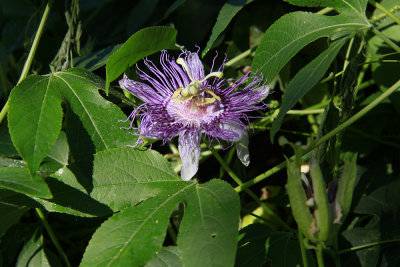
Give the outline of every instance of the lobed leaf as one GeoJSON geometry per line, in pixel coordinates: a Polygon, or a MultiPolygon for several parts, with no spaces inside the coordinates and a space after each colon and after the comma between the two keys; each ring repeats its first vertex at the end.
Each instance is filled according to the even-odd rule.
{"type": "Polygon", "coordinates": [[[260,71],[264,75],[267,80],[271,81],[295,54],[308,44],[322,37],[328,37],[339,31],[353,31],[364,28],[368,26],[363,20],[348,17],[343,15],[331,16],[326,16],[304,12],[295,12],[286,15],[277,20],[266,32],[256,52],[253,62],[252,69],[256,71],[260,71]]]}
{"type": "Polygon", "coordinates": [[[202,57],[204,57],[208,52],[217,38],[225,29],[236,14],[246,5],[253,1],[254,0],[228,0],[223,6],[220,11],[218,15],[217,20],[212,30],[212,33],[202,53],[202,57]]]}
{"type": "Polygon", "coordinates": [[[162,245],[170,216],[174,208],[180,203],[185,203],[185,210],[178,237],[178,248],[183,266],[232,266],[235,258],[237,227],[238,229],[239,203],[238,197],[229,184],[219,180],[213,180],[205,184],[200,185],[192,182],[179,182],[175,188],[171,187],[169,192],[164,192],[146,200],[136,206],[127,208],[115,214],[96,231],[85,252],[81,266],[141,266],[153,258],[162,245]]]}
{"type": "Polygon", "coordinates": [[[12,90],[10,97],[10,106],[8,120],[12,141],[33,174],[38,169],[41,162],[54,146],[61,129],[62,114],[61,102],[63,98],[68,101],[74,113],[78,116],[93,142],[97,151],[134,143],[136,138],[119,129],[124,125],[117,122],[126,117],[119,108],[99,95],[98,90],[104,86],[104,82],[97,76],[83,69],[75,68],[45,76],[31,75],[12,90]]]}
{"type": "Polygon", "coordinates": [[[321,53],[320,55],[307,65],[301,69],[289,83],[287,87],[283,96],[282,103],[279,113],[277,117],[274,121],[271,128],[270,135],[271,142],[273,142],[275,135],[279,129],[283,121],[285,114],[308,92],[322,77],[326,72],[331,63],[339,52],[342,47],[349,38],[343,38],[337,41],[336,41],[330,45],[328,49],[321,53]]]}
{"type": "Polygon", "coordinates": [[[155,26],[142,29],[134,34],[113,54],[108,59],[106,67],[106,90],[108,90],[110,83],[123,73],[126,69],[134,64],[142,58],[164,49],[174,49],[175,47],[177,31],[174,28],[162,26],[155,26]]]}
{"type": "Polygon", "coordinates": [[[148,198],[153,197],[162,192],[168,191],[179,188],[186,185],[176,173],[172,169],[168,161],[163,158],[161,154],[153,150],[141,151],[136,150],[130,147],[125,147],[104,151],[96,154],[94,161],[93,188],[91,196],[99,201],[108,205],[114,210],[119,210],[136,204],[148,198]]]}
{"type": "MultiPolygon", "coordinates": [[[[169,218],[174,208],[181,200],[182,195],[179,190],[169,195],[166,194],[149,199],[137,206],[128,208],[114,215],[108,220],[96,231],[87,247],[80,266],[141,266],[150,260],[161,247],[163,242],[169,218]]],[[[186,183],[185,190],[195,185],[192,183],[186,183]]]]}

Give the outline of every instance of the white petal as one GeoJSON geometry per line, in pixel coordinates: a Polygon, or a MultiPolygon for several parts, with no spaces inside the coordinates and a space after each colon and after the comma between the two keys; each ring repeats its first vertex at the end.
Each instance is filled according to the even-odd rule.
{"type": "Polygon", "coordinates": [[[181,178],[185,181],[189,180],[197,173],[199,165],[200,151],[200,134],[193,135],[182,133],[179,137],[179,143],[178,148],[182,162],[181,174],[181,178]]]}
{"type": "Polygon", "coordinates": [[[221,128],[224,129],[228,130],[234,133],[238,136],[227,141],[235,142],[236,143],[237,155],[238,157],[245,166],[248,166],[250,162],[250,158],[248,148],[249,143],[249,139],[247,131],[235,124],[230,123],[226,123],[221,125],[221,128]]]}
{"type": "Polygon", "coordinates": [[[241,161],[246,167],[249,165],[250,161],[249,150],[248,151],[249,140],[248,133],[246,132],[244,132],[240,139],[236,144],[237,154],[238,157],[241,161]]]}

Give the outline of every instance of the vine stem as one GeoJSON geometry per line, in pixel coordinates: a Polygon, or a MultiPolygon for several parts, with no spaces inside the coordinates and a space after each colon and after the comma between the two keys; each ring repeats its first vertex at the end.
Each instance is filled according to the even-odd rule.
{"type": "MultiPolygon", "coordinates": [[[[289,231],[293,231],[293,229],[288,225],[280,218],[263,202],[250,190],[246,188],[245,191],[258,205],[260,205],[268,216],[271,216],[273,220],[286,230],[289,231]]],[[[243,183],[240,179],[229,167],[224,160],[219,154],[212,146],[210,149],[215,157],[221,165],[229,175],[238,185],[242,185],[243,183]]]]}
{"type": "Polygon", "coordinates": [[[317,259],[318,267],[322,267],[326,266],[324,264],[323,252],[323,249],[321,244],[318,244],[316,250],[315,248],[317,259]]]}
{"type": "Polygon", "coordinates": [[[395,243],[400,242],[400,239],[393,239],[391,240],[387,240],[370,243],[358,246],[357,246],[350,248],[338,251],[337,254],[341,254],[349,252],[351,252],[359,250],[366,249],[372,247],[381,245],[391,243],[395,243]]]}
{"type": "Polygon", "coordinates": [[[229,67],[233,65],[241,60],[245,58],[251,54],[251,49],[249,49],[247,50],[225,63],[225,67],[229,67]]]}
{"type": "Polygon", "coordinates": [[[396,23],[400,25],[400,18],[397,17],[392,13],[381,5],[375,1],[373,0],[369,0],[368,2],[375,7],[379,9],[384,13],[393,19],[396,23]]]}
{"type": "Polygon", "coordinates": [[[46,218],[41,209],[37,208],[36,207],[36,211],[43,224],[47,231],[55,246],[57,250],[58,251],[68,267],[72,266],[71,265],[68,259],[56,237],[54,232],[50,226],[46,218]]]}
{"type": "Polygon", "coordinates": [[[309,265],[305,247],[303,241],[303,234],[298,229],[298,239],[301,252],[302,260],[304,267],[308,267],[309,265]]]}
{"type": "Polygon", "coordinates": [[[376,27],[372,26],[371,29],[373,33],[379,37],[387,44],[398,53],[400,53],[400,47],[399,47],[384,34],[377,29],[376,27]]]}
{"type": "MultiPolygon", "coordinates": [[[[32,44],[30,51],[26,60],[22,71],[19,79],[17,85],[23,80],[25,79],[28,73],[38,46],[39,41],[43,32],[45,24],[49,15],[51,7],[52,7],[54,0],[49,0],[47,3],[43,14],[37,31],[32,44]]],[[[9,107],[9,98],[0,113],[0,124],[4,119],[8,111],[9,107]]]]}
{"type": "MultiPolygon", "coordinates": [[[[387,97],[397,90],[400,86],[400,80],[399,80],[389,88],[373,101],[353,116],[317,140],[308,148],[304,151],[303,151],[302,155],[306,155],[314,149],[325,142],[338,133],[354,123],[361,118],[375,107],[387,97]]],[[[265,179],[281,170],[286,167],[286,161],[284,161],[267,171],[235,188],[235,191],[240,192],[249,187],[265,179]]],[[[290,157],[293,158],[294,156],[290,157]]]]}

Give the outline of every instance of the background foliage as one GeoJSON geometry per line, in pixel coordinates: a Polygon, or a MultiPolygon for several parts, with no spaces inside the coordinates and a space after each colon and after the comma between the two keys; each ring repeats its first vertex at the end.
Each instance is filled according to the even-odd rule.
{"type": "Polygon", "coordinates": [[[0,122],[0,266],[317,266],[398,266],[400,262],[399,200],[400,82],[400,6],[397,0],[332,0],[328,1],[292,0],[281,1],[241,0],[216,1],[208,0],[133,0],[68,0],[64,1],[0,0],[0,122]],[[181,164],[175,140],[165,145],[146,139],[153,147],[135,146],[138,138],[123,128],[128,126],[127,115],[141,103],[139,99],[124,93],[117,83],[124,73],[137,80],[134,65],[146,56],[157,62],[162,48],[178,57],[180,49],[199,50],[207,72],[216,54],[218,65],[227,57],[223,77],[237,79],[251,70],[264,77],[272,89],[265,101],[270,109],[254,114],[262,117],[252,120],[249,127],[251,164],[246,169],[234,155],[235,147],[223,151],[218,144],[202,144],[200,169],[194,180],[185,183],[178,175],[181,164]]]}

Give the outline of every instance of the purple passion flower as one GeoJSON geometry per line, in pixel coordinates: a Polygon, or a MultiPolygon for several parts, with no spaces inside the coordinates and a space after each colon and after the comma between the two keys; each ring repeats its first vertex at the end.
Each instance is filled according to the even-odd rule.
{"type": "MultiPolygon", "coordinates": [[[[200,154],[200,142],[203,134],[211,141],[215,138],[218,142],[222,139],[232,143],[236,143],[238,157],[244,165],[249,166],[248,138],[247,128],[242,119],[248,122],[249,117],[244,113],[265,108],[265,104],[257,106],[268,94],[270,88],[262,83],[262,78],[249,73],[237,80],[222,80],[224,63],[217,71],[213,73],[214,61],[210,73],[205,75],[203,65],[197,53],[186,51],[182,52],[177,60],[169,56],[166,51],[162,51],[160,61],[162,69],[157,68],[154,63],[145,58],[144,63],[152,75],[148,74],[137,67],[138,77],[146,83],[131,80],[126,76],[119,82],[120,86],[145,102],[135,109],[127,119],[133,121],[128,129],[135,129],[138,135],[153,139],[162,139],[164,143],[179,135],[179,143],[178,148],[182,162],[181,177],[186,181],[191,179],[198,170],[200,154]],[[140,126],[136,129],[133,125],[136,115],[140,120],[140,126]],[[244,89],[238,90],[240,85],[244,85],[244,89]]],[[[144,142],[140,136],[137,144],[144,142]]]]}

